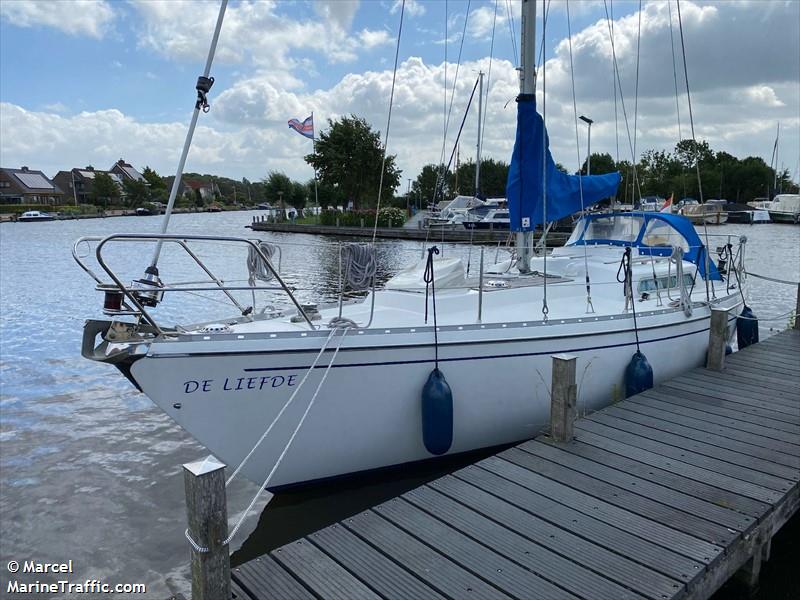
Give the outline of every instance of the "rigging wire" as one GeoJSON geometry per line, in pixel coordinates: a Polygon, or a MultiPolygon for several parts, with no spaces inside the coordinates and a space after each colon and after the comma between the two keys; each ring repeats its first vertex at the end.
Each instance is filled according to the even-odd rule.
{"type": "MultiPolygon", "coordinates": [[[[616,158],[616,162],[618,165],[620,161],[619,142],[617,93],[616,81],[614,75],[614,67],[612,63],[612,80],[614,91],[614,113],[615,135],[616,158]]],[[[609,0],[610,2],[611,21],[610,28],[610,34],[612,47],[614,43],[614,28],[613,5],[613,0],[609,0]]],[[[626,192],[627,190],[627,183],[626,185],[626,192]]]]}
{"type": "MultiPolygon", "coordinates": [[[[570,13],[569,0],[566,0],[566,6],[568,33],[568,41],[570,70],[572,89],[572,97],[575,131],[576,149],[578,164],[578,178],[581,209],[581,217],[585,216],[585,211],[582,182],[581,152],[579,138],[578,119],[574,71],[573,53],[571,29],[571,17],[570,13]]],[[[587,313],[595,313],[591,296],[591,285],[588,264],[588,251],[585,243],[583,244],[584,264],[586,289],[587,313]]]]}
{"type": "Polygon", "coordinates": [[[382,194],[382,190],[386,159],[388,141],[389,137],[394,95],[400,46],[402,34],[405,0],[403,0],[400,13],[400,20],[396,48],[392,81],[389,106],[387,120],[387,124],[383,147],[383,153],[378,193],[376,209],[373,231],[372,242],[375,243],[382,194]]]}
{"type": "Polygon", "coordinates": [[[505,0],[506,13],[512,47],[512,55],[514,58],[514,62],[515,68],[519,69],[519,56],[517,52],[515,28],[513,17],[513,12],[510,5],[510,0],[505,0]]]}
{"type": "MultiPolygon", "coordinates": [[[[447,135],[449,128],[449,124],[452,113],[454,99],[458,78],[463,49],[470,12],[471,0],[469,0],[467,6],[463,30],[461,36],[460,46],[456,65],[456,69],[450,95],[449,105],[446,110],[446,115],[444,129],[444,135],[441,153],[441,163],[443,163],[445,154],[447,135]]],[[[446,176],[446,168],[440,167],[440,176],[437,182],[443,193],[446,176]]],[[[445,104],[447,104],[446,96],[447,94],[447,81],[446,74],[447,70],[446,49],[445,52],[445,104]]],[[[445,49],[447,45],[447,22],[445,25],[445,49]]],[[[436,189],[434,192],[434,201],[436,197],[436,189]]]]}
{"type": "Polygon", "coordinates": [[[479,124],[481,131],[481,139],[483,139],[483,132],[485,132],[485,127],[488,114],[488,105],[491,80],[493,57],[493,52],[495,37],[497,14],[499,0],[495,0],[494,14],[490,47],[490,57],[487,75],[486,96],[484,103],[483,122],[479,124]]]}
{"type": "MultiPolygon", "coordinates": [[[[677,77],[677,73],[674,42],[673,25],[673,20],[671,8],[671,0],[667,1],[668,6],[670,27],[670,34],[673,74],[675,94],[676,110],[678,129],[678,141],[679,143],[683,140],[679,100],[679,95],[677,77]]],[[[682,164],[682,174],[681,176],[683,188],[683,197],[686,197],[686,177],[685,166],[682,164]]]]}
{"type": "Polygon", "coordinates": [[[616,82],[619,93],[620,104],[622,109],[629,149],[632,157],[632,168],[634,183],[638,185],[638,179],[636,169],[636,163],[635,156],[630,129],[630,125],[625,104],[624,95],[622,91],[621,78],[616,54],[614,38],[612,33],[610,17],[609,17],[607,0],[604,0],[607,24],[611,41],[612,57],[616,78],[616,82]]]}
{"type": "MultiPolygon", "coordinates": [[[[547,243],[546,239],[547,231],[547,162],[546,158],[547,148],[546,117],[546,48],[544,41],[546,38],[546,21],[543,17],[542,34],[543,41],[541,49],[542,67],[541,66],[542,78],[542,118],[543,122],[542,133],[542,150],[543,154],[542,167],[542,183],[543,201],[542,205],[543,215],[542,231],[543,253],[543,269],[544,273],[543,284],[543,299],[542,308],[543,320],[547,322],[549,310],[547,300],[547,243]]],[[[543,15],[546,11],[545,0],[542,0],[543,15]]]]}
{"type": "MultiPolygon", "coordinates": [[[[699,161],[699,157],[693,120],[693,114],[692,107],[684,38],[680,5],[680,0],[676,0],[680,38],[685,80],[691,133],[695,152],[695,165],[698,182],[699,201],[702,206],[704,202],[699,161]]],[[[707,249],[705,257],[706,266],[705,273],[706,299],[710,302],[712,295],[715,299],[715,293],[713,281],[710,276],[708,251],[709,245],[707,226],[706,220],[703,218],[703,225],[706,249],[707,249]],[[709,283],[711,280],[711,293],[709,293],[709,283]]]]}

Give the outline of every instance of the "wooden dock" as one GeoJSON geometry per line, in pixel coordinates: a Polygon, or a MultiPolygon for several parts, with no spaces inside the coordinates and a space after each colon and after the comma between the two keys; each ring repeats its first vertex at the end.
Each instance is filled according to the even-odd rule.
{"type": "MultiPolygon", "coordinates": [[[[420,240],[434,244],[438,242],[459,242],[492,243],[509,241],[511,234],[508,229],[500,230],[481,229],[469,230],[462,227],[457,228],[432,230],[398,227],[379,227],[376,231],[376,237],[382,239],[420,240]]],[[[299,224],[288,222],[272,222],[254,219],[248,227],[255,231],[264,231],[284,233],[301,233],[313,235],[322,235],[371,238],[374,230],[371,226],[362,227],[306,224],[299,224]]],[[[549,247],[563,246],[570,234],[561,232],[549,232],[547,238],[549,247]]]]}
{"type": "Polygon", "coordinates": [[[522,443],[282,547],[232,570],[232,591],[236,600],[405,598],[412,599],[518,598],[525,599],[646,599],[707,598],[738,571],[755,584],[762,560],[769,559],[771,538],[800,506],[800,331],[789,330],[727,357],[724,372],[696,369],[648,391],[576,421],[573,442],[556,443],[547,435],[522,443]]]}

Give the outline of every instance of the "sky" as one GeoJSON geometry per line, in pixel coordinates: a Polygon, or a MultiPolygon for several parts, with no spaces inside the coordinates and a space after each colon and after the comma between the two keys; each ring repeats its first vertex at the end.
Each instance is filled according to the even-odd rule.
{"type": "MultiPolygon", "coordinates": [[[[448,158],[479,70],[486,74],[483,156],[509,162],[514,138],[520,15],[519,0],[404,0],[362,0],[230,1],[212,70],[215,83],[209,95],[211,112],[201,115],[185,170],[260,181],[274,170],[304,182],[314,174],[302,157],[311,151],[311,141],[288,129],[287,120],[314,114],[317,132],[342,115],[360,115],[385,136],[401,13],[403,21],[388,147],[403,172],[400,194],[425,164],[448,158]],[[452,96],[446,144],[443,135],[452,96]]],[[[544,63],[537,86],[538,108],[545,118],[554,159],[574,171],[586,156],[586,128],[577,116],[593,118],[591,149],[627,160],[650,148],[671,150],[680,137],[706,139],[712,147],[740,157],[759,156],[769,163],[780,122],[779,164],[800,181],[800,0],[717,1],[679,0],[692,111],[690,122],[676,0],[629,1],[619,0],[537,1],[537,48],[544,34],[544,63]],[[617,61],[621,91],[616,94],[616,116],[613,55],[617,61]]],[[[89,165],[107,169],[120,157],[141,169],[147,164],[164,176],[175,172],[195,99],[195,81],[203,69],[219,7],[217,1],[143,0],[1,0],[0,5],[0,166],[40,169],[50,176],[61,170],[89,165]]],[[[476,156],[477,112],[474,105],[467,116],[458,152],[462,163],[476,156]]]]}

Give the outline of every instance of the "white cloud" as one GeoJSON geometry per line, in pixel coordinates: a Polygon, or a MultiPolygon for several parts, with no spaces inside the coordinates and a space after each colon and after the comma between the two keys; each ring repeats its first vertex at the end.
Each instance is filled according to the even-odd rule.
{"type": "MultiPolygon", "coordinates": [[[[426,13],[426,9],[424,5],[417,0],[405,0],[405,6],[404,11],[412,17],[421,16],[426,13]]],[[[390,10],[390,14],[394,14],[399,11],[403,4],[403,0],[395,0],[390,10]]]]}
{"type": "Polygon", "coordinates": [[[498,28],[502,33],[506,22],[506,17],[503,8],[498,3],[497,10],[495,17],[495,6],[483,6],[471,11],[468,27],[468,35],[473,38],[480,39],[487,39],[491,37],[493,26],[497,35],[498,28]]]}
{"type": "MultiPolygon", "coordinates": [[[[248,63],[280,70],[289,70],[300,64],[290,56],[293,50],[310,49],[322,53],[329,63],[355,61],[359,47],[359,39],[348,34],[359,2],[349,0],[336,0],[314,3],[314,9],[321,19],[293,19],[279,13],[280,3],[273,1],[246,1],[229,6],[226,12],[217,50],[217,59],[230,63],[248,63]]],[[[140,22],[134,26],[139,37],[139,44],[171,59],[200,61],[206,59],[208,45],[219,8],[216,3],[179,0],[131,0],[139,14],[140,22]]]]}
{"type": "MultiPolygon", "coordinates": [[[[757,2],[698,7],[686,1],[681,3],[697,136],[707,139],[712,147],[742,157],[750,155],[770,156],[776,122],[781,121],[781,155],[788,165],[797,165],[800,142],[800,56],[798,36],[788,34],[800,4],[778,4],[765,11],[757,2]],[[754,21],[774,32],[768,44],[744,44],[745,31],[754,21]]],[[[352,113],[366,118],[376,130],[384,130],[392,77],[391,68],[348,74],[326,89],[310,89],[289,70],[263,66],[246,73],[228,89],[214,90],[211,114],[203,116],[187,168],[236,177],[259,178],[271,170],[283,171],[297,179],[307,179],[312,173],[301,158],[310,151],[310,142],[288,130],[285,120],[314,112],[318,129],[327,127],[327,121],[352,113]]],[[[116,111],[99,111],[66,117],[5,104],[0,111],[1,126],[0,151],[4,164],[30,164],[49,172],[74,166],[63,162],[80,155],[80,162],[110,163],[122,156],[138,165],[146,163],[167,174],[174,168],[187,126],[183,123],[144,123],[116,111]]],[[[424,164],[438,161],[441,153],[444,66],[413,57],[404,60],[398,68],[389,152],[397,155],[405,177],[414,177],[424,164]]],[[[668,19],[665,4],[647,4],[643,13],[637,149],[673,149],[678,137],[668,19]]],[[[616,154],[613,89],[607,25],[604,19],[575,33],[573,40],[578,112],[593,117],[592,150],[616,154]]],[[[546,119],[555,159],[573,170],[580,161],[576,150],[568,49],[563,41],[548,60],[546,119]]],[[[513,143],[516,107],[513,101],[518,89],[518,76],[510,61],[493,60],[483,155],[508,161],[513,143]]],[[[614,29],[628,113],[632,122],[637,14],[619,19],[614,29]]],[[[488,71],[487,58],[461,64],[446,153],[448,158],[477,70],[488,71]]],[[[476,112],[470,113],[461,140],[461,161],[475,155],[476,112]]],[[[621,110],[619,114],[620,159],[630,158],[621,110]]],[[[689,136],[686,100],[682,91],[680,101],[683,137],[689,136]]],[[[234,23],[244,37],[251,26],[243,23],[243,13],[234,23]]],[[[585,128],[580,128],[581,153],[585,153],[585,128]]],[[[449,83],[456,69],[448,64],[449,83]]],[[[248,4],[248,10],[265,10],[248,4]]],[[[191,32],[191,22],[181,25],[191,32]]],[[[275,15],[259,13],[268,20],[275,15]]]]}
{"type": "Polygon", "coordinates": [[[371,48],[386,44],[390,44],[394,42],[394,40],[388,32],[384,30],[371,30],[363,29],[358,35],[359,38],[364,47],[368,49],[371,48]]]}
{"type": "Polygon", "coordinates": [[[7,0],[0,3],[0,17],[17,27],[51,27],[71,35],[80,36],[84,35],[101,40],[111,29],[116,14],[107,0],[7,0]]]}

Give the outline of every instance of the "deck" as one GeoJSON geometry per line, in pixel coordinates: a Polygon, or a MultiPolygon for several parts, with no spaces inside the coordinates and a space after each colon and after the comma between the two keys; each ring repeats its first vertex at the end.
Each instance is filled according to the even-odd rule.
{"type": "Polygon", "coordinates": [[[648,391],[577,420],[573,442],[558,444],[545,435],[501,452],[278,549],[232,570],[232,590],[237,600],[406,598],[413,599],[515,598],[530,599],[646,599],[708,598],[737,571],[756,579],[762,561],[769,558],[771,538],[800,506],[800,331],[789,330],[727,357],[724,372],[696,369],[648,391]]]}

